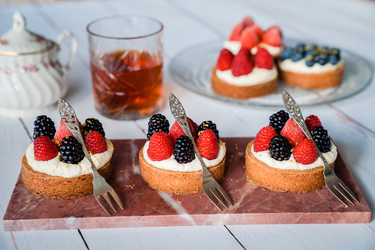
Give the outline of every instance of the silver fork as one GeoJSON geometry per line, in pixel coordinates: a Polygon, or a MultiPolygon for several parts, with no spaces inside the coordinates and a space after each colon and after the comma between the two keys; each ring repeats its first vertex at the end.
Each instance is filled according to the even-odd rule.
{"type": "Polygon", "coordinates": [[[58,104],[60,116],[69,129],[77,140],[82,146],[83,151],[85,156],[91,164],[91,168],[93,173],[93,194],[97,201],[107,214],[110,215],[103,202],[100,195],[102,195],[112,208],[116,212],[117,212],[114,207],[108,195],[109,192],[123,211],[123,206],[121,201],[118,196],[114,190],[105,180],[98,172],[88,152],[83,140],[79,126],[79,122],[78,122],[76,114],[74,110],[68,102],[61,98],[59,98],[58,104]]]}
{"type": "Polygon", "coordinates": [[[196,155],[201,164],[202,168],[202,187],[204,192],[211,202],[220,210],[221,210],[217,203],[215,201],[210,192],[211,191],[213,195],[217,198],[224,207],[227,208],[226,204],[224,202],[217,191],[218,189],[229,204],[233,206],[231,199],[221,186],[215,180],[212,175],[207,168],[200,154],[196,145],[190,129],[185,111],[182,105],[178,99],[170,92],[169,99],[169,104],[171,112],[174,117],[182,129],[192,142],[194,149],[196,155]]]}
{"type": "Polygon", "coordinates": [[[311,134],[307,127],[307,126],[303,118],[302,113],[298,105],[295,101],[290,94],[283,90],[283,98],[284,104],[288,112],[293,118],[302,130],[307,137],[313,141],[316,149],[320,158],[322,159],[324,167],[324,172],[325,183],[330,192],[339,200],[347,207],[347,205],[340,197],[337,192],[353,205],[355,205],[344,192],[345,190],[355,201],[359,202],[354,194],[345,184],[341,179],[337,177],[333,170],[329,165],[313,139],[311,134]]]}

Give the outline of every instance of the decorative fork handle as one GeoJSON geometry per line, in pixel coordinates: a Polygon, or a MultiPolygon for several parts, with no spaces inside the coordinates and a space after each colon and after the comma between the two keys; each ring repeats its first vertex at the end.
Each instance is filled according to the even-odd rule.
{"type": "Polygon", "coordinates": [[[93,172],[93,173],[97,174],[98,173],[96,168],[94,164],[84,143],[84,141],[82,137],[81,132],[76,114],[74,110],[68,102],[61,98],[59,98],[58,103],[58,105],[60,116],[62,120],[66,125],[73,135],[82,146],[83,151],[85,156],[89,161],[91,164],[91,168],[93,172]]]}
{"type": "Polygon", "coordinates": [[[211,175],[211,174],[208,170],[200,154],[196,145],[190,129],[187,117],[183,106],[177,98],[171,93],[170,92],[169,99],[169,104],[171,112],[174,117],[182,129],[192,142],[194,149],[196,155],[201,164],[203,172],[202,177],[205,176],[211,175]]]}
{"type": "Polygon", "coordinates": [[[290,94],[285,91],[283,91],[283,97],[284,105],[289,113],[307,137],[307,138],[313,140],[314,144],[319,156],[322,160],[324,165],[324,175],[328,174],[329,172],[333,172],[332,168],[331,168],[323,155],[316,144],[316,143],[313,139],[311,134],[305,122],[299,107],[295,100],[294,100],[290,94]]]}

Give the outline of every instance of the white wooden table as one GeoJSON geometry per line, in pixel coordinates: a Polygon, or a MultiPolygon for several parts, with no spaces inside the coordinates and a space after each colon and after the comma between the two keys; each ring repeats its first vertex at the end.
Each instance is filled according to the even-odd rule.
{"type": "MultiPolygon", "coordinates": [[[[89,68],[86,26],[89,22],[100,17],[121,14],[139,14],[157,18],[165,25],[164,62],[164,73],[165,93],[172,92],[179,97],[189,114],[197,121],[209,119],[217,122],[222,137],[244,137],[255,136],[256,132],[268,122],[268,116],[279,110],[268,108],[246,108],[209,99],[182,88],[171,79],[167,69],[172,58],[183,49],[200,43],[226,38],[234,25],[246,15],[250,15],[263,28],[276,24],[280,25],[285,37],[329,44],[351,51],[367,59],[375,67],[375,2],[347,1],[267,0],[262,1],[226,0],[176,0],[139,1],[93,2],[64,2],[41,5],[0,6],[0,35],[11,28],[13,14],[17,9],[27,17],[27,28],[54,40],[65,28],[74,33],[79,41],[79,49],[74,66],[69,73],[70,89],[65,97],[73,106],[79,116],[99,118],[105,126],[107,138],[113,139],[145,138],[148,119],[133,121],[115,121],[99,115],[94,109],[89,68]]],[[[53,231],[5,232],[0,225],[0,249],[193,249],[375,249],[375,223],[373,217],[370,224],[335,224],[216,226],[142,228],[96,229],[53,231]]],[[[374,81],[365,90],[352,97],[326,105],[302,108],[304,113],[318,115],[335,141],[347,165],[373,212],[375,205],[375,86],[374,81]]],[[[12,118],[0,116],[0,216],[2,220],[21,166],[21,158],[32,139],[34,117],[12,118]]],[[[61,61],[67,60],[69,43],[62,45],[61,61]]],[[[46,114],[55,121],[59,121],[58,111],[55,109],[46,114]]],[[[166,105],[162,112],[172,122],[172,117],[166,105]]]]}

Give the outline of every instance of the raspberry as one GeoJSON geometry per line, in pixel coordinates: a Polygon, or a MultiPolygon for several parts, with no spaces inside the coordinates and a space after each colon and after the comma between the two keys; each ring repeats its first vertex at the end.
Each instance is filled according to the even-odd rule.
{"type": "Polygon", "coordinates": [[[321,122],[318,117],[314,115],[312,115],[308,116],[305,120],[305,122],[310,132],[316,127],[321,126],[322,126],[321,122]]]}
{"type": "Polygon", "coordinates": [[[162,132],[157,132],[152,135],[150,140],[148,150],[147,148],[147,153],[149,157],[152,161],[160,161],[168,159],[172,156],[173,152],[173,142],[171,138],[172,137],[169,137],[167,133],[160,131],[162,132]]]}
{"type": "Polygon", "coordinates": [[[257,134],[254,141],[254,150],[255,152],[259,152],[269,150],[269,145],[271,141],[272,138],[278,135],[274,128],[271,126],[266,126],[268,127],[263,127],[257,134]]]}
{"type": "Polygon", "coordinates": [[[93,154],[96,154],[104,152],[107,150],[107,144],[105,139],[102,135],[102,134],[97,131],[93,130],[94,131],[90,131],[86,136],[84,140],[87,150],[93,154]]]}
{"type": "MultiPolygon", "coordinates": [[[[58,146],[61,143],[63,138],[67,136],[73,136],[73,135],[63,121],[61,121],[57,130],[54,137],[54,141],[58,146]]],[[[80,129],[82,127],[81,123],[79,122],[80,129]]]]}
{"type": "Polygon", "coordinates": [[[286,123],[283,128],[280,134],[281,135],[287,138],[289,142],[293,147],[295,146],[301,141],[306,138],[305,134],[303,132],[294,120],[293,118],[290,118],[286,123]]]}
{"type": "Polygon", "coordinates": [[[269,45],[276,47],[280,47],[282,44],[282,34],[280,28],[277,26],[272,26],[267,30],[262,38],[262,42],[269,45]]]}
{"type": "Polygon", "coordinates": [[[35,139],[33,143],[34,145],[34,156],[37,161],[46,161],[50,160],[54,158],[58,155],[58,151],[56,146],[48,136],[40,136],[35,139]]]}
{"type": "Polygon", "coordinates": [[[263,48],[258,48],[258,50],[255,56],[254,63],[258,68],[263,68],[271,70],[273,68],[274,64],[273,58],[267,50],[263,48]]]}
{"type": "Polygon", "coordinates": [[[203,157],[209,160],[212,160],[217,158],[219,151],[219,146],[218,141],[216,135],[211,129],[206,129],[208,130],[205,130],[201,133],[196,141],[196,143],[198,150],[202,157],[203,157]]]}
{"type": "Polygon", "coordinates": [[[232,52],[225,48],[220,51],[219,57],[216,64],[217,69],[221,71],[229,70],[231,67],[233,59],[234,56],[233,56],[232,52]]]}
{"type": "Polygon", "coordinates": [[[250,27],[246,27],[243,31],[240,38],[241,45],[242,47],[246,47],[247,49],[251,49],[256,46],[260,43],[259,35],[258,34],[254,29],[250,27]]]}
{"type": "Polygon", "coordinates": [[[246,48],[242,48],[239,52],[234,58],[232,64],[232,72],[233,76],[237,77],[242,75],[246,75],[252,72],[253,68],[252,62],[250,60],[251,55],[250,51],[246,48]]]}
{"type": "MultiPolygon", "coordinates": [[[[185,135],[184,131],[183,131],[177,121],[176,120],[169,131],[168,135],[173,139],[173,142],[175,142],[177,138],[178,138],[182,135],[186,136],[185,135]]],[[[189,126],[192,134],[195,139],[197,132],[198,125],[197,127],[197,125],[194,121],[189,118],[187,118],[188,120],[189,126]]]]}
{"type": "Polygon", "coordinates": [[[305,165],[313,163],[317,159],[318,155],[313,141],[309,139],[304,139],[294,148],[293,152],[293,156],[296,161],[297,162],[302,164],[305,165]]]}

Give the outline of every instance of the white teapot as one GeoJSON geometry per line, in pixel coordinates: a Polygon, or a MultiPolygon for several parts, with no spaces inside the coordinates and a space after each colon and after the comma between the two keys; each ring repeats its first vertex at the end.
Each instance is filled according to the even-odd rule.
{"type": "Polygon", "coordinates": [[[70,32],[65,31],[57,37],[55,42],[28,31],[25,26],[25,19],[18,11],[13,16],[13,28],[0,36],[0,115],[15,116],[38,115],[46,112],[55,107],[58,98],[63,96],[66,92],[68,87],[68,81],[66,73],[73,65],[75,54],[77,50],[77,40],[70,32]],[[60,49],[60,44],[64,38],[72,38],[72,44],[69,60],[67,65],[61,65],[57,56],[60,49]]]}

